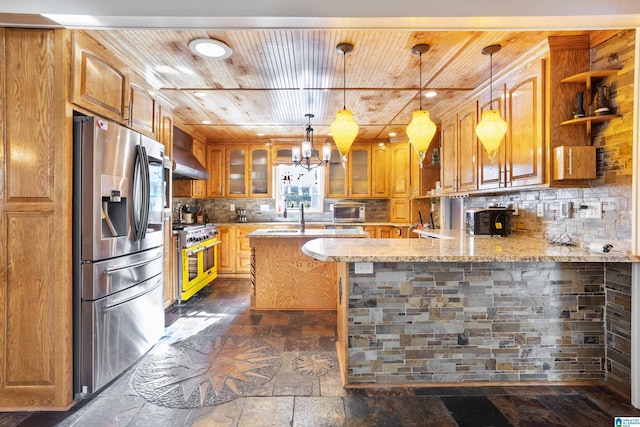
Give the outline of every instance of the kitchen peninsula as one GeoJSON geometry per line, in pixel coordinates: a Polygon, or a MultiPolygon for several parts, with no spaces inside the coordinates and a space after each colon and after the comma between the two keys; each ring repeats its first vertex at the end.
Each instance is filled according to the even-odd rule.
{"type": "Polygon", "coordinates": [[[252,308],[264,310],[336,310],[337,274],[336,265],[314,260],[302,253],[301,248],[308,241],[319,238],[331,238],[338,240],[349,238],[357,241],[369,235],[365,231],[358,229],[309,229],[302,231],[298,229],[260,229],[248,234],[252,254],[251,271],[251,280],[253,293],[252,308]]]}
{"type": "Polygon", "coordinates": [[[338,355],[344,385],[386,384],[479,383],[496,382],[521,383],[547,381],[604,381],[608,373],[605,298],[606,282],[631,279],[620,273],[631,262],[638,262],[640,258],[621,252],[603,254],[585,251],[575,246],[553,245],[540,238],[514,236],[507,238],[472,238],[461,232],[450,232],[447,239],[377,239],[364,242],[354,239],[317,239],[304,244],[302,251],[317,260],[335,264],[338,269],[340,294],[338,300],[338,355]],[[358,263],[372,263],[372,274],[355,274],[358,263]]]}

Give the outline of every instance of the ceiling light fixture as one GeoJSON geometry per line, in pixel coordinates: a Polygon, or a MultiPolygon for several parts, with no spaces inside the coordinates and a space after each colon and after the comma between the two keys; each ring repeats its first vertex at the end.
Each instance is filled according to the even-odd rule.
{"type": "Polygon", "coordinates": [[[431,47],[427,44],[417,44],[411,50],[412,53],[420,55],[420,77],[419,88],[420,94],[419,98],[420,102],[420,109],[413,112],[412,120],[406,129],[407,134],[418,156],[419,168],[423,168],[423,162],[426,157],[426,153],[433,138],[436,132],[436,125],[430,118],[429,110],[422,110],[422,62],[421,60],[422,54],[427,52],[431,47]]]}
{"type": "Polygon", "coordinates": [[[223,59],[229,57],[232,53],[230,46],[223,42],[218,40],[205,38],[190,40],[189,49],[195,54],[206,58],[223,59]]]}
{"type": "Polygon", "coordinates": [[[328,143],[323,145],[322,154],[322,160],[318,155],[318,151],[314,149],[313,140],[313,129],[311,126],[311,119],[315,116],[309,113],[304,115],[307,119],[306,134],[306,139],[302,143],[300,148],[296,146],[292,147],[292,160],[295,166],[299,166],[309,170],[322,166],[326,166],[330,159],[331,155],[331,147],[328,143]],[[312,164],[312,156],[316,159],[313,161],[318,163],[312,164]]]}
{"type": "Polygon", "coordinates": [[[330,126],[330,132],[340,153],[343,166],[345,166],[350,148],[358,133],[359,127],[354,120],[352,111],[346,109],[346,54],[352,52],[354,46],[349,43],[341,43],[336,46],[336,50],[343,54],[343,108],[336,113],[336,118],[330,126]]]}
{"type": "Polygon", "coordinates": [[[492,109],[493,98],[492,93],[492,55],[501,50],[501,45],[496,44],[484,47],[481,54],[490,56],[490,92],[489,105],[490,109],[482,113],[481,120],[476,127],[476,133],[481,142],[488,154],[489,160],[493,163],[501,142],[505,135],[507,130],[507,123],[501,118],[500,111],[492,109]]]}

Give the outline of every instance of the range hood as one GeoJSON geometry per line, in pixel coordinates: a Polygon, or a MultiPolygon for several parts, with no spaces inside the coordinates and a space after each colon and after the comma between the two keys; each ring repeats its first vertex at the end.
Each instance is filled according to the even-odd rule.
{"type": "Polygon", "coordinates": [[[173,179],[180,179],[205,180],[211,176],[208,173],[205,168],[191,152],[181,147],[174,144],[173,149],[173,179]]]}

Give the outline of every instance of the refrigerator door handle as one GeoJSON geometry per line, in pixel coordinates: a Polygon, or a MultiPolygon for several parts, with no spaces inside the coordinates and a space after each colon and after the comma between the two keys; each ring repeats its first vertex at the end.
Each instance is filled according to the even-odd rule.
{"type": "Polygon", "coordinates": [[[134,202],[133,204],[134,240],[141,240],[145,238],[148,225],[150,202],[150,183],[148,157],[144,146],[136,145],[136,157],[134,166],[133,187],[133,193],[134,202]]]}
{"type": "Polygon", "coordinates": [[[142,267],[156,260],[160,259],[164,255],[160,252],[158,255],[152,258],[144,260],[139,262],[126,265],[117,267],[109,268],[105,268],[104,273],[106,275],[110,275],[117,272],[121,271],[126,270],[142,267]]]}

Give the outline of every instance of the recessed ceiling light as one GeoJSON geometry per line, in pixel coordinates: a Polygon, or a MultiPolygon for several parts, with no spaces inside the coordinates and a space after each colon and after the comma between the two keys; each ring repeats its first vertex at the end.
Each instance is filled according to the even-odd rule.
{"type": "Polygon", "coordinates": [[[398,134],[395,132],[389,132],[388,136],[389,135],[390,137],[394,137],[398,134]]]}
{"type": "Polygon", "coordinates": [[[193,95],[194,96],[198,98],[202,98],[206,97],[206,93],[202,92],[194,92],[193,95]]]}
{"type": "Polygon", "coordinates": [[[259,132],[255,134],[258,136],[264,136],[265,134],[266,133],[259,132]]]}
{"type": "Polygon", "coordinates": [[[207,125],[212,123],[211,122],[207,120],[203,120],[202,122],[201,120],[201,124],[207,125]]]}
{"type": "Polygon", "coordinates": [[[433,91],[429,91],[425,92],[424,96],[428,98],[432,98],[437,96],[437,92],[433,91]]]}
{"type": "Polygon", "coordinates": [[[225,43],[219,40],[202,38],[193,40],[189,43],[189,47],[192,52],[200,56],[208,58],[223,59],[229,57],[232,53],[231,48],[225,43]]]}

